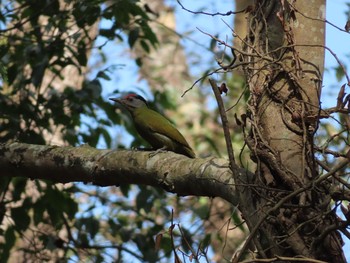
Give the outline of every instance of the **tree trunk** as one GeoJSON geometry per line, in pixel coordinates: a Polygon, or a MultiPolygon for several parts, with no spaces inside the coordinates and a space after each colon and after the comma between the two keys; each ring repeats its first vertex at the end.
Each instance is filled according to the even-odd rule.
{"type": "Polygon", "coordinates": [[[257,164],[255,186],[254,204],[242,204],[241,209],[251,231],[251,235],[260,257],[269,258],[279,255],[288,256],[301,256],[320,259],[329,262],[345,262],[341,246],[342,241],[337,231],[326,231],[337,222],[335,213],[330,209],[330,198],[328,194],[328,185],[324,182],[312,187],[310,182],[319,176],[314,156],[313,138],[318,126],[317,115],[319,110],[324,58],[324,54],[325,14],[325,1],[321,0],[305,2],[285,1],[275,0],[271,1],[257,1],[249,17],[249,32],[243,49],[249,54],[242,57],[247,64],[245,71],[251,95],[249,103],[249,113],[251,124],[251,132],[246,138],[254,160],[257,164]]]}

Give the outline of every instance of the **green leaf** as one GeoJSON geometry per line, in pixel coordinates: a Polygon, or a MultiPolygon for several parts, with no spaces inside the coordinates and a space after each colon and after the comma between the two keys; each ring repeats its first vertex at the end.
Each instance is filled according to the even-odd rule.
{"type": "Polygon", "coordinates": [[[82,232],[80,231],[78,234],[78,239],[80,244],[81,242],[82,246],[86,246],[89,245],[89,240],[87,234],[88,233],[82,232]]]}
{"type": "Polygon", "coordinates": [[[109,133],[106,129],[101,129],[101,132],[108,148],[111,148],[112,140],[112,139],[109,133]]]}
{"type": "Polygon", "coordinates": [[[242,220],[237,212],[234,212],[232,215],[232,217],[234,224],[238,226],[240,230],[243,230],[241,231],[245,232],[244,224],[242,224],[242,220]]]}
{"type": "Polygon", "coordinates": [[[24,207],[19,207],[15,208],[12,208],[11,211],[11,216],[15,223],[15,227],[20,231],[23,231],[27,229],[30,223],[30,218],[28,214],[28,210],[24,207]]]}
{"type": "Polygon", "coordinates": [[[4,238],[6,242],[2,243],[0,249],[1,253],[1,262],[7,262],[9,258],[10,252],[15,243],[16,240],[14,228],[11,226],[9,226],[6,231],[4,235],[4,238]]]}
{"type": "Polygon", "coordinates": [[[138,28],[134,29],[129,32],[128,40],[128,43],[131,49],[133,47],[139,37],[140,32],[138,28]]]}
{"type": "Polygon", "coordinates": [[[132,231],[130,230],[128,230],[124,228],[122,228],[121,230],[120,228],[119,235],[123,242],[127,242],[130,241],[130,240],[132,236],[132,231]]]}
{"type": "Polygon", "coordinates": [[[99,230],[99,225],[100,225],[98,220],[94,218],[91,218],[90,222],[89,220],[89,225],[87,226],[90,226],[86,229],[89,231],[90,238],[93,239],[95,237],[99,230]]]}
{"type": "Polygon", "coordinates": [[[18,67],[15,63],[13,66],[7,67],[7,75],[6,73],[8,83],[9,85],[13,84],[13,83],[15,79],[18,75],[18,67]]]}
{"type": "Polygon", "coordinates": [[[70,195],[69,193],[55,189],[56,188],[47,188],[45,192],[45,194],[42,198],[42,200],[46,202],[47,211],[50,217],[52,225],[53,225],[57,228],[59,228],[63,223],[62,218],[62,214],[65,213],[67,214],[69,218],[73,218],[76,213],[78,209],[78,207],[75,201],[70,195]]]}
{"type": "Polygon", "coordinates": [[[146,41],[142,40],[140,42],[141,46],[145,52],[149,53],[150,52],[150,48],[148,44],[147,45],[146,41]]]}
{"type": "Polygon", "coordinates": [[[33,218],[34,224],[37,225],[41,222],[43,222],[43,217],[45,209],[46,211],[46,206],[44,202],[40,199],[33,205],[33,212],[34,210],[33,218]]]}
{"type": "MultiPolygon", "coordinates": [[[[88,82],[84,85],[84,89],[89,93],[87,95],[84,99],[90,98],[88,99],[92,100],[90,99],[94,100],[100,97],[101,96],[102,88],[101,84],[98,79],[94,79],[94,80],[88,82]]],[[[82,93],[80,94],[84,94],[84,95],[86,94],[82,93]]]]}
{"type": "Polygon", "coordinates": [[[343,68],[339,65],[340,66],[335,67],[334,70],[335,68],[335,72],[337,80],[337,81],[341,81],[342,79],[345,75],[343,68]]]}
{"type": "Polygon", "coordinates": [[[115,223],[113,219],[109,218],[108,220],[109,230],[112,235],[115,236],[119,235],[119,232],[122,227],[120,224],[115,223]]]}
{"type": "Polygon", "coordinates": [[[204,238],[201,242],[201,246],[202,250],[205,250],[203,251],[207,250],[204,248],[207,248],[211,243],[211,234],[206,234],[204,238]]]}
{"type": "Polygon", "coordinates": [[[153,197],[152,191],[145,187],[140,187],[141,189],[136,198],[136,204],[137,210],[141,210],[142,208],[147,214],[152,209],[153,205],[153,197]]]}
{"type": "Polygon", "coordinates": [[[137,66],[141,67],[143,63],[142,62],[142,58],[138,58],[134,61],[136,62],[137,66]]]}
{"type": "Polygon", "coordinates": [[[91,216],[92,217],[85,217],[80,219],[77,223],[77,229],[78,227],[81,231],[81,236],[85,235],[86,232],[88,236],[90,238],[86,240],[90,240],[94,238],[98,232],[99,230],[99,221],[95,218],[91,216]]]}
{"type": "Polygon", "coordinates": [[[86,66],[87,64],[87,55],[86,44],[85,46],[84,40],[83,40],[79,42],[78,48],[78,52],[76,54],[75,52],[76,56],[76,57],[81,67],[82,66],[86,66]]]}
{"type": "Polygon", "coordinates": [[[103,70],[99,71],[96,77],[97,78],[101,78],[109,81],[112,79],[104,72],[106,71],[101,71],[103,70]]]}
{"type": "Polygon", "coordinates": [[[100,17],[101,11],[98,1],[78,1],[74,4],[73,9],[73,15],[75,19],[78,26],[82,28],[86,25],[90,26],[97,22],[98,18],[100,17]]]}
{"type": "Polygon", "coordinates": [[[141,26],[143,33],[143,38],[148,40],[152,45],[152,46],[156,48],[157,43],[158,45],[158,40],[156,36],[150,27],[145,21],[146,20],[142,20],[141,26]]]}
{"type": "Polygon", "coordinates": [[[28,179],[27,178],[23,178],[17,177],[18,178],[13,178],[12,181],[13,189],[14,189],[12,193],[13,197],[13,201],[16,201],[21,199],[21,196],[24,191],[28,179]]]}
{"type": "MultiPolygon", "coordinates": [[[[213,38],[211,38],[210,45],[209,47],[211,51],[215,51],[217,44],[217,40],[216,40],[213,38]]],[[[216,39],[218,36],[219,35],[215,35],[216,39]]]]}
{"type": "Polygon", "coordinates": [[[7,70],[6,68],[0,60],[0,77],[3,81],[3,82],[7,83],[8,81],[7,70]]]}
{"type": "Polygon", "coordinates": [[[172,241],[170,237],[171,236],[163,235],[162,240],[160,243],[160,247],[164,252],[168,257],[171,254],[172,250],[172,241]]]}
{"type": "Polygon", "coordinates": [[[122,194],[126,197],[128,197],[129,192],[131,188],[132,187],[128,184],[129,185],[120,185],[119,189],[121,190],[122,194]]]}
{"type": "Polygon", "coordinates": [[[115,34],[115,29],[113,28],[109,28],[111,29],[100,29],[99,31],[99,35],[108,39],[108,40],[112,40],[116,37],[120,40],[122,41],[124,39],[120,38],[122,39],[119,38],[122,36],[115,34]]]}

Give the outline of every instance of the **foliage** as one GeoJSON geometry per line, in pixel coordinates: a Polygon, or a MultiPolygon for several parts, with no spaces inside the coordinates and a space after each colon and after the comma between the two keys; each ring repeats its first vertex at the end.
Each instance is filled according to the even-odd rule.
{"type": "MultiPolygon", "coordinates": [[[[157,45],[157,39],[148,24],[148,14],[137,1],[123,0],[105,3],[104,1],[65,1],[51,0],[46,2],[30,1],[6,1],[1,3],[1,13],[0,74],[1,78],[0,95],[1,108],[0,129],[0,143],[14,140],[39,144],[54,143],[77,145],[85,142],[95,147],[100,140],[104,140],[108,147],[112,147],[112,139],[106,127],[121,123],[120,115],[115,114],[115,107],[102,97],[101,79],[109,79],[109,70],[100,71],[93,80],[85,79],[88,57],[92,49],[101,48],[92,46],[97,34],[108,41],[117,38],[122,41],[127,40],[131,48],[137,41],[141,41],[146,51],[157,45]],[[73,77],[82,81],[65,83],[66,75],[72,72],[77,75],[73,77]],[[110,20],[110,27],[97,29],[100,19],[110,20]]],[[[1,179],[1,219],[2,225],[0,235],[4,238],[0,243],[0,249],[3,262],[11,255],[13,247],[25,249],[25,254],[46,260],[55,255],[54,251],[61,248],[60,255],[68,258],[74,255],[82,256],[77,248],[87,250],[90,258],[99,261],[103,261],[103,255],[98,248],[92,246],[102,238],[100,232],[102,228],[113,236],[112,240],[118,243],[128,244],[132,241],[138,244],[151,233],[156,234],[162,229],[162,224],[154,224],[153,228],[141,227],[145,223],[143,217],[137,216],[134,226],[125,226],[131,213],[138,215],[141,209],[148,213],[154,201],[153,199],[144,204],[143,196],[151,190],[139,192],[135,208],[118,201],[110,203],[108,193],[99,193],[95,196],[96,204],[87,207],[80,217],[76,217],[78,210],[78,200],[75,195],[83,190],[77,185],[57,186],[49,182],[32,182],[22,178],[10,179],[1,179]],[[95,217],[94,209],[107,204],[112,217],[103,218],[103,223],[95,217]],[[24,246],[18,241],[27,239],[37,244],[24,246]],[[133,228],[139,228],[141,233],[133,233],[133,228]],[[63,230],[65,235],[58,234],[63,230]]],[[[148,248],[139,248],[143,253],[139,258],[154,259],[158,254],[148,248]]],[[[122,191],[127,197],[130,189],[122,186],[122,191]]],[[[103,245],[100,250],[108,249],[108,245],[103,245]]],[[[114,247],[123,251],[123,245],[114,247]]],[[[169,213],[165,208],[164,212],[168,217],[169,213]]]]}
{"type": "MultiPolygon", "coordinates": [[[[103,45],[94,47],[94,41],[98,36],[104,38],[106,42],[116,40],[125,41],[131,49],[139,45],[146,54],[159,45],[156,35],[149,26],[151,11],[137,1],[127,0],[108,1],[96,0],[75,1],[71,0],[27,1],[20,0],[1,2],[0,23],[0,100],[1,106],[0,127],[0,142],[18,141],[40,144],[60,143],[75,146],[86,143],[96,147],[102,140],[110,149],[114,142],[108,130],[112,125],[123,123],[131,134],[135,135],[132,125],[124,115],[116,114],[115,109],[102,95],[101,81],[110,79],[111,69],[100,70],[92,80],[86,78],[90,52],[95,49],[101,50],[103,45]],[[69,74],[74,74],[75,81],[66,83],[69,74]],[[110,23],[99,23],[106,20],[110,23]]],[[[206,259],[208,246],[214,239],[226,245],[226,240],[221,240],[217,233],[205,233],[202,222],[210,217],[207,199],[185,198],[181,200],[154,188],[123,185],[117,188],[104,189],[74,184],[57,185],[44,181],[32,181],[21,178],[0,180],[0,251],[3,261],[20,251],[28,259],[46,261],[57,259],[102,262],[114,260],[123,261],[133,258],[143,262],[166,261],[176,253],[180,247],[183,256],[192,259],[206,259]],[[179,217],[186,218],[186,227],[174,220],[179,217]]],[[[342,128],[340,133],[337,125],[322,123],[316,139],[320,160],[328,162],[325,170],[335,162],[332,149],[341,145],[348,146],[348,136],[346,120],[340,118],[335,120],[342,128]]],[[[236,106],[236,101],[232,103],[231,97],[237,98],[239,105],[245,105],[250,95],[240,77],[231,79],[230,74],[222,74],[221,78],[230,88],[230,98],[225,101],[228,107],[236,106]]],[[[157,102],[150,105],[161,111],[175,108],[169,94],[159,91],[154,94],[157,102]]],[[[220,145],[217,138],[222,135],[220,130],[215,134],[203,134],[198,145],[204,141],[218,152],[225,146],[220,145]]],[[[242,119],[235,116],[237,123],[233,128],[234,132],[232,136],[237,149],[241,148],[243,137],[239,123],[242,119]]],[[[201,114],[200,125],[205,127],[208,119],[218,126],[222,125],[216,115],[201,114]]],[[[240,217],[234,212],[229,220],[244,231],[240,217]]],[[[341,66],[334,68],[339,81],[345,76],[341,66]]],[[[231,60],[230,55],[222,53],[223,62],[229,64],[231,60]]],[[[214,50],[217,42],[216,37],[211,40],[208,49],[214,50]]],[[[211,75],[218,70],[216,64],[204,74],[211,75]]],[[[240,161],[245,167],[248,157],[241,155],[240,161]]],[[[234,119],[234,111],[228,111],[229,119],[234,119]]],[[[132,146],[141,145],[137,136],[132,146]]],[[[238,117],[244,113],[235,108],[238,117]]],[[[140,67],[142,63],[139,57],[136,62],[140,67]]],[[[200,96],[207,96],[205,89],[200,96]]],[[[340,156],[347,157],[344,151],[340,156]]]]}

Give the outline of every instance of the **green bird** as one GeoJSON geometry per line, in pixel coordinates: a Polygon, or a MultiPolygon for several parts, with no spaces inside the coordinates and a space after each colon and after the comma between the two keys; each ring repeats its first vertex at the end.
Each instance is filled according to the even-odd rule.
{"type": "Polygon", "coordinates": [[[172,151],[179,154],[185,155],[191,158],[195,158],[195,154],[183,136],[164,116],[149,108],[147,101],[142,96],[135,94],[129,94],[121,98],[111,98],[109,99],[122,105],[129,111],[134,122],[135,127],[140,136],[146,140],[155,150],[163,150],[172,151]]]}

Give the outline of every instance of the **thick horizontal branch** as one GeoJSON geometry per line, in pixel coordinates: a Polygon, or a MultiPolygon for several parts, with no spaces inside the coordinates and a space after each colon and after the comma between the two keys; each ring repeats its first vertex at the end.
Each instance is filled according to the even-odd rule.
{"type": "MultiPolygon", "coordinates": [[[[19,176],[34,179],[43,179],[61,183],[74,182],[83,182],[103,186],[121,185],[128,184],[148,185],[162,188],[169,192],[175,193],[182,196],[189,195],[201,196],[220,197],[235,205],[238,203],[239,195],[235,186],[232,173],[226,160],[215,158],[193,159],[170,152],[150,155],[150,152],[138,151],[100,150],[87,146],[73,147],[44,146],[19,143],[0,144],[0,176],[14,177],[19,176]]],[[[238,178],[246,178],[246,171],[237,169],[238,178]]]]}

